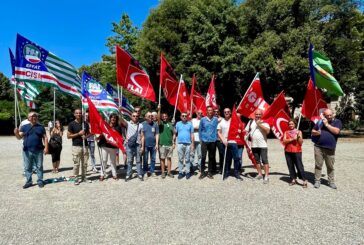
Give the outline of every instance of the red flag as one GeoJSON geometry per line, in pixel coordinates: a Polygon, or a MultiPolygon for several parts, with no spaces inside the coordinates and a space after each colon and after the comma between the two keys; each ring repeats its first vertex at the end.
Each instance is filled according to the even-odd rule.
{"type": "Polygon", "coordinates": [[[206,102],[204,97],[199,93],[195,90],[195,84],[197,79],[196,78],[194,73],[192,80],[192,82],[191,95],[190,93],[192,105],[192,110],[191,114],[195,113],[199,110],[201,110],[203,115],[205,116],[206,114],[206,102]]]}
{"type": "Polygon", "coordinates": [[[190,97],[188,93],[187,89],[183,80],[182,81],[181,79],[180,84],[181,82],[180,87],[178,98],[177,108],[181,113],[185,112],[189,114],[190,106],[190,97]]]}
{"type": "Polygon", "coordinates": [[[133,94],[151,101],[155,102],[155,98],[156,98],[154,90],[149,78],[149,76],[143,69],[139,64],[139,62],[135,59],[126,51],[117,46],[116,47],[116,60],[117,80],[118,84],[126,89],[133,94]]]}
{"type": "Polygon", "coordinates": [[[125,153],[125,149],[123,143],[123,139],[121,135],[117,132],[112,129],[104,120],[100,115],[95,106],[92,102],[89,97],[87,97],[87,101],[89,108],[89,113],[90,129],[91,133],[96,134],[103,134],[107,142],[117,147],[123,152],[125,153]]]}
{"type": "Polygon", "coordinates": [[[214,82],[215,81],[215,77],[213,74],[206,97],[206,107],[210,106],[214,109],[218,109],[218,106],[216,102],[216,94],[214,82]]]}
{"type": "Polygon", "coordinates": [[[284,132],[288,130],[288,122],[290,119],[290,110],[285,98],[284,92],[282,91],[275,99],[269,108],[264,114],[262,117],[262,121],[263,120],[270,124],[272,131],[276,137],[283,145],[283,140],[284,132]]]}
{"type": "Polygon", "coordinates": [[[322,94],[320,90],[314,87],[312,80],[310,79],[308,83],[307,89],[306,92],[305,97],[302,104],[302,110],[301,112],[304,117],[309,119],[315,123],[319,120],[320,120],[320,113],[323,109],[327,109],[328,108],[327,104],[322,98],[322,94]]]}
{"type": "Polygon", "coordinates": [[[160,76],[160,84],[163,89],[164,94],[167,100],[171,105],[175,105],[177,97],[178,86],[179,84],[175,74],[172,67],[171,66],[165,58],[161,52],[160,76]]]}
{"type": "Polygon", "coordinates": [[[259,73],[257,73],[250,87],[241,101],[237,109],[238,113],[245,117],[254,119],[255,117],[254,113],[256,109],[260,109],[263,113],[269,108],[269,104],[264,100],[263,93],[261,87],[259,75],[259,73]]]}

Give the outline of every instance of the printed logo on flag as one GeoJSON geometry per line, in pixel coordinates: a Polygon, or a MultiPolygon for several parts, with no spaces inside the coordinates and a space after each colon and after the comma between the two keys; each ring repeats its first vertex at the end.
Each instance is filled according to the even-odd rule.
{"type": "Polygon", "coordinates": [[[103,86],[102,88],[101,84],[92,82],[88,82],[87,85],[87,89],[90,94],[94,96],[97,96],[101,94],[102,91],[103,93],[103,86]]]}
{"type": "Polygon", "coordinates": [[[36,64],[40,62],[41,60],[41,53],[39,49],[35,46],[31,44],[25,44],[23,48],[23,54],[26,60],[31,63],[36,64]]]}

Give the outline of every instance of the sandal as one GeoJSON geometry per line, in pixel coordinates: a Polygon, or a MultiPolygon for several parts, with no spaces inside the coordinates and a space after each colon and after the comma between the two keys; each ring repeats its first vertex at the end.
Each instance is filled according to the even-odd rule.
{"type": "Polygon", "coordinates": [[[289,186],[292,186],[296,184],[297,183],[296,180],[292,180],[289,184],[289,186]]]}
{"type": "Polygon", "coordinates": [[[112,178],[117,181],[118,179],[119,181],[118,177],[114,176],[112,178]]]}
{"type": "Polygon", "coordinates": [[[99,181],[103,181],[105,179],[104,176],[100,176],[99,181]]]}

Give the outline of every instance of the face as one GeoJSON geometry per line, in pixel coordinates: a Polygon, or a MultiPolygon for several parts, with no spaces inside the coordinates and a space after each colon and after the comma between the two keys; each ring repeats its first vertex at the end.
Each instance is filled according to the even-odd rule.
{"type": "Polygon", "coordinates": [[[55,123],[56,128],[57,127],[58,127],[62,126],[60,125],[60,121],[57,120],[55,123]]]}
{"type": "Polygon", "coordinates": [[[152,114],[151,117],[153,121],[156,121],[157,119],[157,115],[156,114],[152,114]]]}
{"type": "Polygon", "coordinates": [[[117,124],[117,117],[116,116],[112,116],[110,119],[110,124],[115,125],[117,124]]]}
{"type": "Polygon", "coordinates": [[[291,130],[295,128],[296,125],[295,124],[293,121],[290,121],[288,124],[290,130],[291,128],[291,130]]]}
{"type": "Polygon", "coordinates": [[[262,116],[262,112],[259,110],[258,109],[255,113],[255,118],[256,120],[260,120],[262,116]]]}
{"type": "Polygon", "coordinates": [[[207,115],[211,117],[212,115],[213,117],[214,112],[212,108],[210,106],[207,110],[207,115]]]}
{"type": "Polygon", "coordinates": [[[197,118],[199,118],[199,120],[202,116],[202,111],[200,110],[198,111],[197,111],[196,115],[197,113],[197,118]]]}
{"type": "Polygon", "coordinates": [[[138,121],[139,117],[137,113],[135,112],[134,112],[131,117],[132,121],[135,123],[138,121]]]}
{"type": "Polygon", "coordinates": [[[231,117],[231,113],[230,109],[226,108],[225,110],[224,108],[224,117],[225,119],[229,119],[231,117]]]}
{"type": "Polygon", "coordinates": [[[147,113],[145,116],[145,119],[149,122],[153,121],[152,120],[152,114],[151,113],[147,113]]]}
{"type": "Polygon", "coordinates": [[[331,110],[325,110],[323,114],[324,116],[328,121],[329,122],[331,122],[333,118],[333,114],[331,110]]]}
{"type": "Polygon", "coordinates": [[[28,120],[33,124],[37,122],[38,118],[37,114],[35,113],[30,113],[28,116],[28,120]]]}
{"type": "Polygon", "coordinates": [[[135,108],[135,112],[136,112],[138,116],[140,116],[141,110],[140,108],[135,108]]]}
{"type": "Polygon", "coordinates": [[[182,113],[181,116],[181,120],[184,122],[188,121],[187,120],[187,114],[186,113],[182,113]]]}
{"type": "Polygon", "coordinates": [[[82,114],[81,110],[77,109],[76,111],[75,109],[74,116],[76,119],[81,119],[82,118],[82,114]]]}
{"type": "Polygon", "coordinates": [[[168,119],[168,115],[165,113],[163,113],[161,117],[162,121],[166,122],[168,119]]]}
{"type": "Polygon", "coordinates": [[[220,114],[219,110],[214,110],[214,116],[219,117],[220,115],[220,114]]]}

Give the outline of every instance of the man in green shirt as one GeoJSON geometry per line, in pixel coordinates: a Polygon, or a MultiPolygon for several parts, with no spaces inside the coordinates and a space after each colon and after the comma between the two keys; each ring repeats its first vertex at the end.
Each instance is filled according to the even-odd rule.
{"type": "Polygon", "coordinates": [[[167,158],[167,166],[168,176],[172,178],[174,177],[172,173],[171,172],[171,161],[173,150],[175,147],[175,138],[176,136],[173,129],[173,125],[168,120],[168,114],[166,113],[160,113],[160,104],[158,107],[158,112],[157,116],[159,127],[159,151],[161,170],[162,172],[161,177],[164,179],[167,175],[165,171],[165,161],[167,158]]]}

